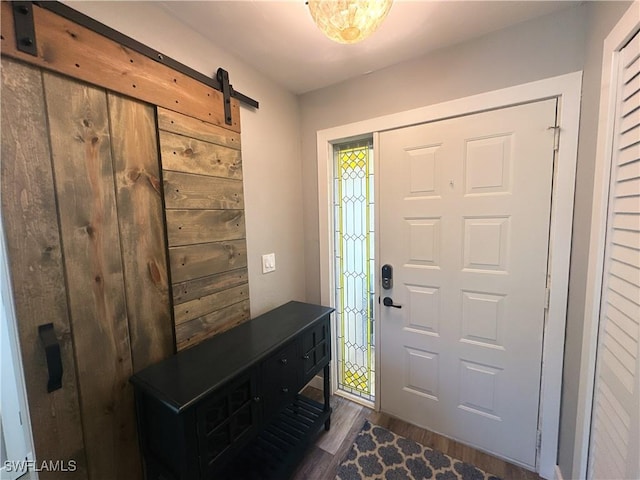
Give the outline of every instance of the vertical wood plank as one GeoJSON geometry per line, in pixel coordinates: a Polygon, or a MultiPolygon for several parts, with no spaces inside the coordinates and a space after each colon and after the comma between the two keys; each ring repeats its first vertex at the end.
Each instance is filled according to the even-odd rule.
{"type": "MultiPolygon", "coordinates": [[[[71,480],[87,479],[87,466],[83,440],[82,425],[74,360],[75,355],[70,326],[52,172],[41,74],[39,70],[2,57],[2,90],[1,115],[2,124],[0,168],[3,229],[6,236],[10,270],[31,422],[37,460],[62,460],[66,465],[72,460],[76,463],[77,471],[65,473],[65,478],[71,480]],[[61,348],[63,369],[62,388],[47,394],[47,368],[45,355],[38,337],[37,325],[52,322],[61,348]]],[[[45,471],[38,474],[42,480],[53,480],[59,477],[58,473],[45,471]]]]}
{"type": "Polygon", "coordinates": [[[112,153],[114,168],[121,245],[133,366],[134,372],[170,356],[174,349],[174,343],[167,271],[166,243],[163,221],[159,159],[157,146],[155,114],[153,106],[113,93],[108,93],[112,153]]]}
{"type": "Polygon", "coordinates": [[[43,77],[50,130],[50,136],[68,289],[68,296],[79,381],[83,427],[90,478],[141,478],[141,464],[138,450],[132,390],[127,380],[133,372],[126,312],[123,274],[116,207],[108,122],[106,93],[102,90],[46,72],[43,77]]]}

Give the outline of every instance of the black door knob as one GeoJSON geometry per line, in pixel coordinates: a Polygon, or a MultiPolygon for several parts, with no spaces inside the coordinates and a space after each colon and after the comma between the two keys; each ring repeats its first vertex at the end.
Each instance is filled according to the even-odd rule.
{"type": "Polygon", "coordinates": [[[400,305],[394,304],[392,298],[388,297],[384,297],[383,302],[384,306],[396,308],[402,308],[402,306],[400,305]]]}

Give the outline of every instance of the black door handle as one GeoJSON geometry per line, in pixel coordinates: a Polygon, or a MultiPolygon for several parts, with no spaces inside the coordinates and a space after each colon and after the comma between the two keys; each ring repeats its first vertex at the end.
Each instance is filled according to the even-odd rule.
{"type": "Polygon", "coordinates": [[[48,372],[48,379],[47,390],[49,393],[62,387],[62,379],[63,371],[60,347],[54,331],[54,327],[52,323],[41,325],[38,328],[39,337],[45,350],[48,372]]]}
{"type": "Polygon", "coordinates": [[[384,297],[383,302],[384,306],[396,308],[402,308],[402,306],[400,305],[394,304],[392,298],[388,297],[384,297]]]}

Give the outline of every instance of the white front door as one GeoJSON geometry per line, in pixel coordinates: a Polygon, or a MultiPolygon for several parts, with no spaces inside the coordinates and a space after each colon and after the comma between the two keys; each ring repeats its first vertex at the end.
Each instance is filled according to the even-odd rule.
{"type": "Polygon", "coordinates": [[[402,308],[380,306],[381,389],[380,404],[384,412],[535,470],[543,330],[544,326],[554,148],[554,129],[556,122],[556,99],[552,99],[380,133],[380,163],[380,263],[393,266],[393,287],[379,292],[402,308]]]}

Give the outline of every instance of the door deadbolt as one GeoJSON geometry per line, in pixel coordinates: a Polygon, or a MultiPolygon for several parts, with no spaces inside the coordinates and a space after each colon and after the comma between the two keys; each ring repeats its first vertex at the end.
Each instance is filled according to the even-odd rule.
{"type": "Polygon", "coordinates": [[[386,290],[393,288],[393,268],[390,264],[386,264],[382,266],[382,272],[381,276],[382,282],[382,288],[386,290]]]}

